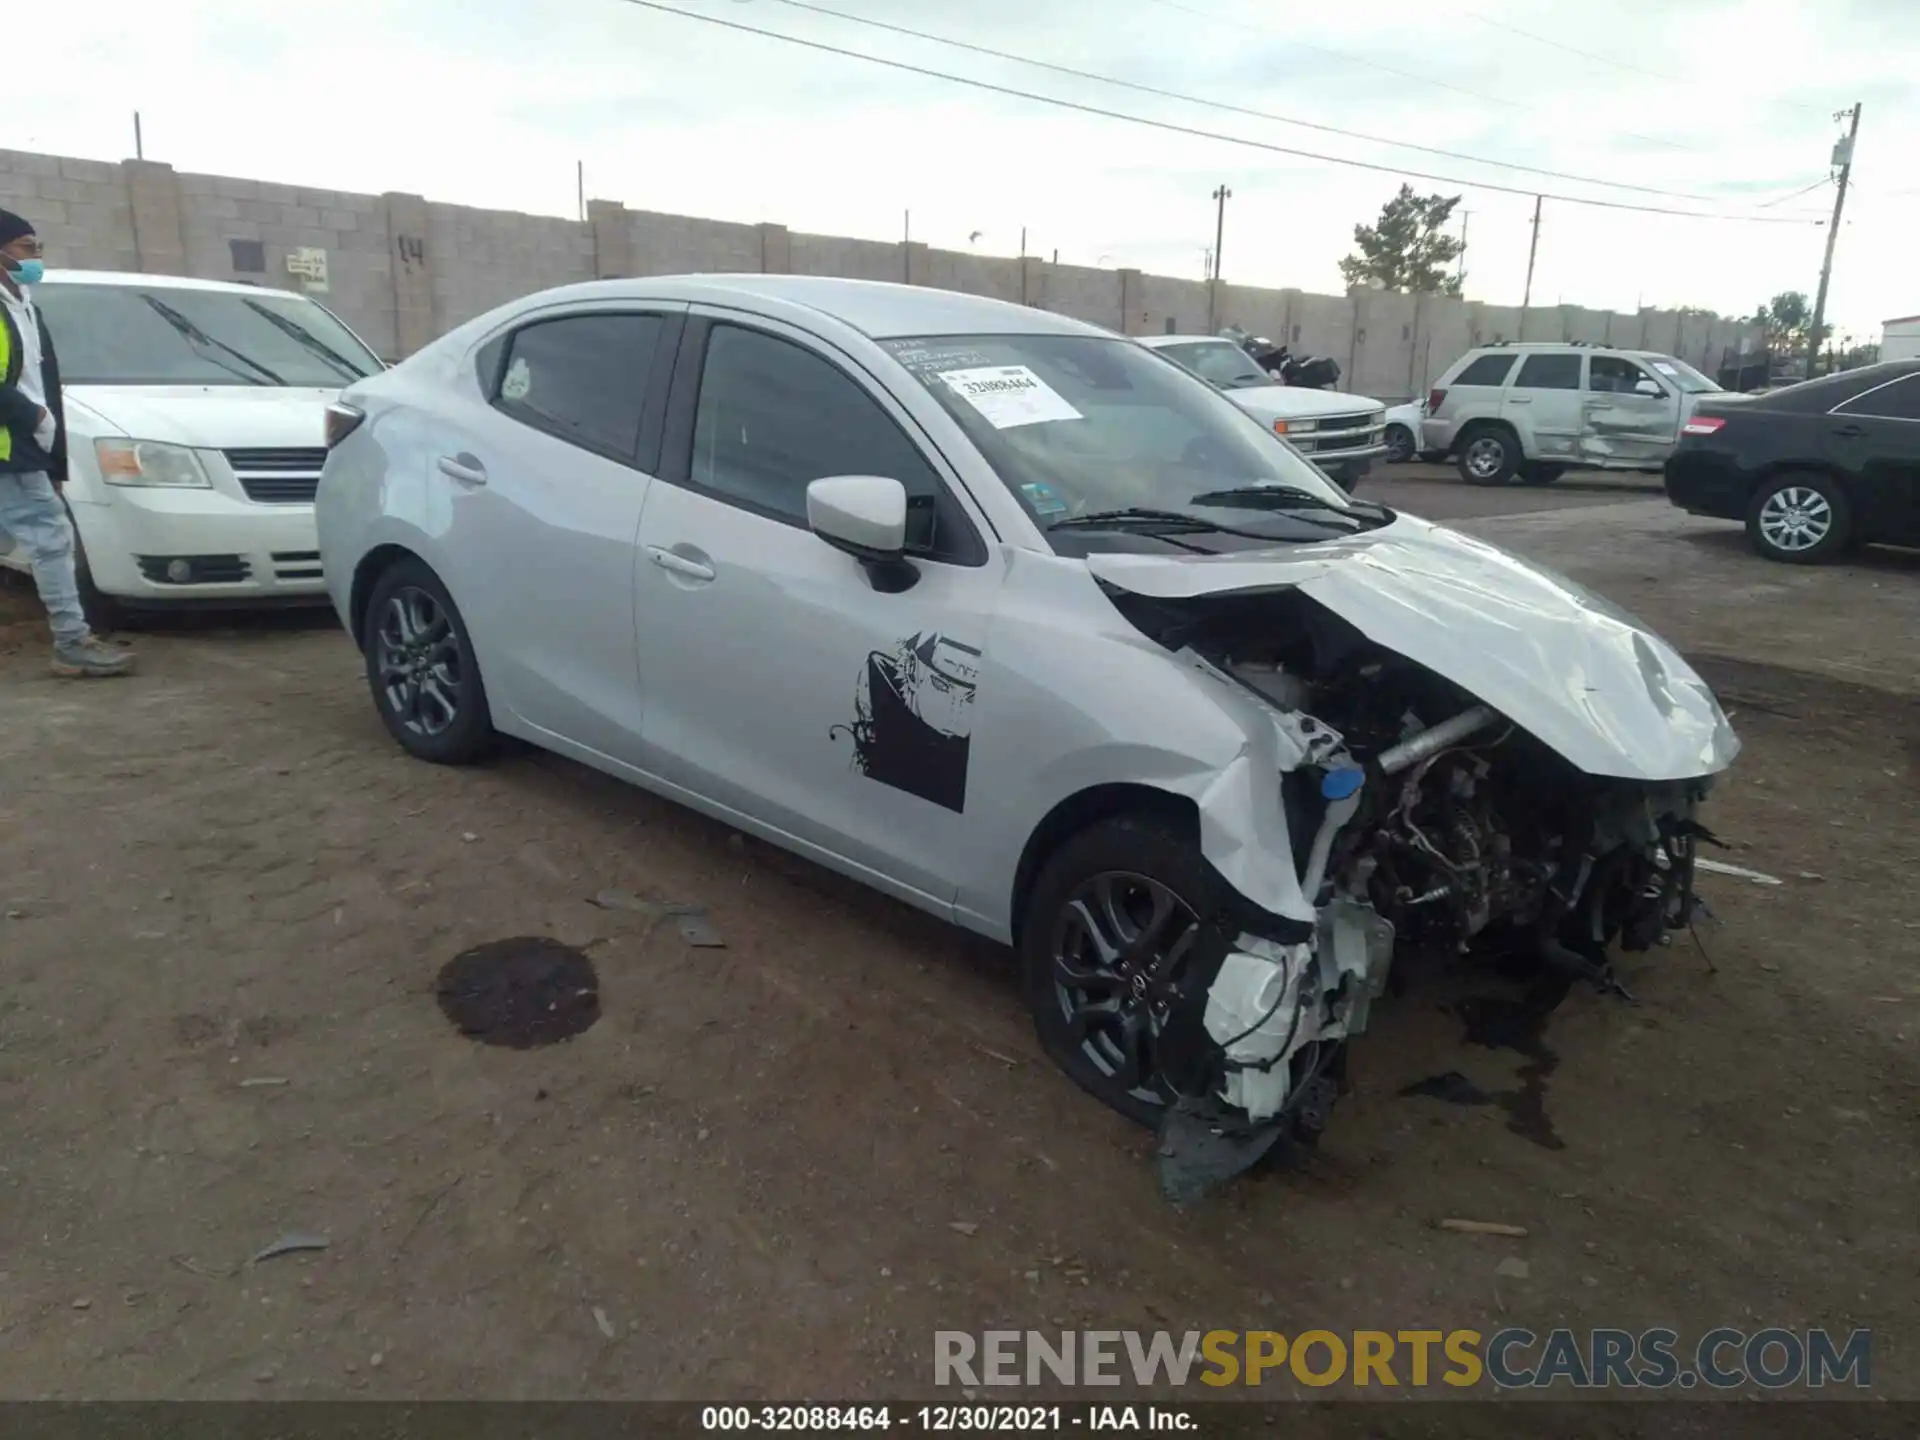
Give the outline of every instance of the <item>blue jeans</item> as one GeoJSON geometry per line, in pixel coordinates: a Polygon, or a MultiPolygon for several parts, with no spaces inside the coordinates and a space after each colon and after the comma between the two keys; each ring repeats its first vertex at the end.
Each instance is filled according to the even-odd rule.
{"type": "Polygon", "coordinates": [[[90,633],[76,582],[73,532],[63,501],[45,473],[0,473],[0,529],[9,533],[31,566],[38,593],[47,611],[56,646],[69,646],[85,640],[90,633]]]}

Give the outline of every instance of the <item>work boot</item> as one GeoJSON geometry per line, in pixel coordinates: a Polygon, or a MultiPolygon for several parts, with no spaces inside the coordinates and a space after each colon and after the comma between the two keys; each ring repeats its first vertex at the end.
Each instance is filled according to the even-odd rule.
{"type": "Polygon", "coordinates": [[[56,645],[52,666],[53,674],[65,678],[83,678],[117,676],[131,672],[135,658],[130,651],[109,645],[96,636],[90,635],[81,641],[56,645]]]}

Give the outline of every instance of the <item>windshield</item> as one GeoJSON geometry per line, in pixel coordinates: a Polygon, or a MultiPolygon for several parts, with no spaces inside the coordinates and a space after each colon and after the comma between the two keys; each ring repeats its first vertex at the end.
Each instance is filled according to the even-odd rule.
{"type": "Polygon", "coordinates": [[[1171,358],[1208,381],[1228,389],[1243,388],[1276,383],[1239,345],[1225,341],[1198,341],[1194,342],[1152,347],[1160,354],[1171,358]]]}
{"type": "Polygon", "coordinates": [[[926,336],[882,342],[954,418],[1042,529],[1088,525],[1121,511],[1120,521],[1240,527],[1265,535],[1277,513],[1311,512],[1338,530],[1385,522],[1378,507],[1351,508],[1345,495],[1300,454],[1218,392],[1134,341],[1089,336],[926,336]]]}
{"type": "Polygon", "coordinates": [[[53,335],[64,383],[103,385],[241,385],[339,388],[381,369],[381,362],[326,310],[310,300],[265,292],[255,295],[172,286],[61,284],[39,286],[34,297],[53,335]]]}
{"type": "Polygon", "coordinates": [[[1665,378],[1677,386],[1685,393],[1693,394],[1722,392],[1723,387],[1683,361],[1668,356],[1649,356],[1648,363],[1665,378]]]}

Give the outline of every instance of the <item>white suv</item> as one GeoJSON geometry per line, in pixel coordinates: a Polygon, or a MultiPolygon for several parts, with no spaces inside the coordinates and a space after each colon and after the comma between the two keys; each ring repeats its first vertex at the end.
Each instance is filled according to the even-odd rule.
{"type": "Polygon", "coordinates": [[[1502,485],[1518,476],[1524,483],[1547,484],[1571,468],[1659,471],[1700,395],[1724,393],[1719,385],[1683,361],[1656,352],[1562,343],[1499,344],[1471,350],[1444,373],[1429,393],[1421,448],[1455,457],[1462,478],[1471,485],[1502,485]]]}

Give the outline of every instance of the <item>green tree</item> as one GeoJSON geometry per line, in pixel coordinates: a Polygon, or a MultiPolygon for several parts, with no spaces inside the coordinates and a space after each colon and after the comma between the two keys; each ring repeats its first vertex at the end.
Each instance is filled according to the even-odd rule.
{"type": "Polygon", "coordinates": [[[1354,227],[1355,253],[1339,262],[1341,273],[1350,288],[1376,282],[1393,291],[1459,296],[1463,279],[1448,272],[1464,250],[1461,241],[1444,232],[1461,196],[1416,195],[1410,185],[1403,184],[1394,198],[1385,204],[1376,225],[1354,227]]]}
{"type": "MultiPolygon", "coordinates": [[[[1760,306],[1752,319],[1764,326],[1769,351],[1779,354],[1790,354],[1805,350],[1808,344],[1811,321],[1811,307],[1805,293],[1788,290],[1777,295],[1770,301],[1760,306]]],[[[1829,326],[1822,326],[1822,340],[1831,332],[1829,326]]]]}

